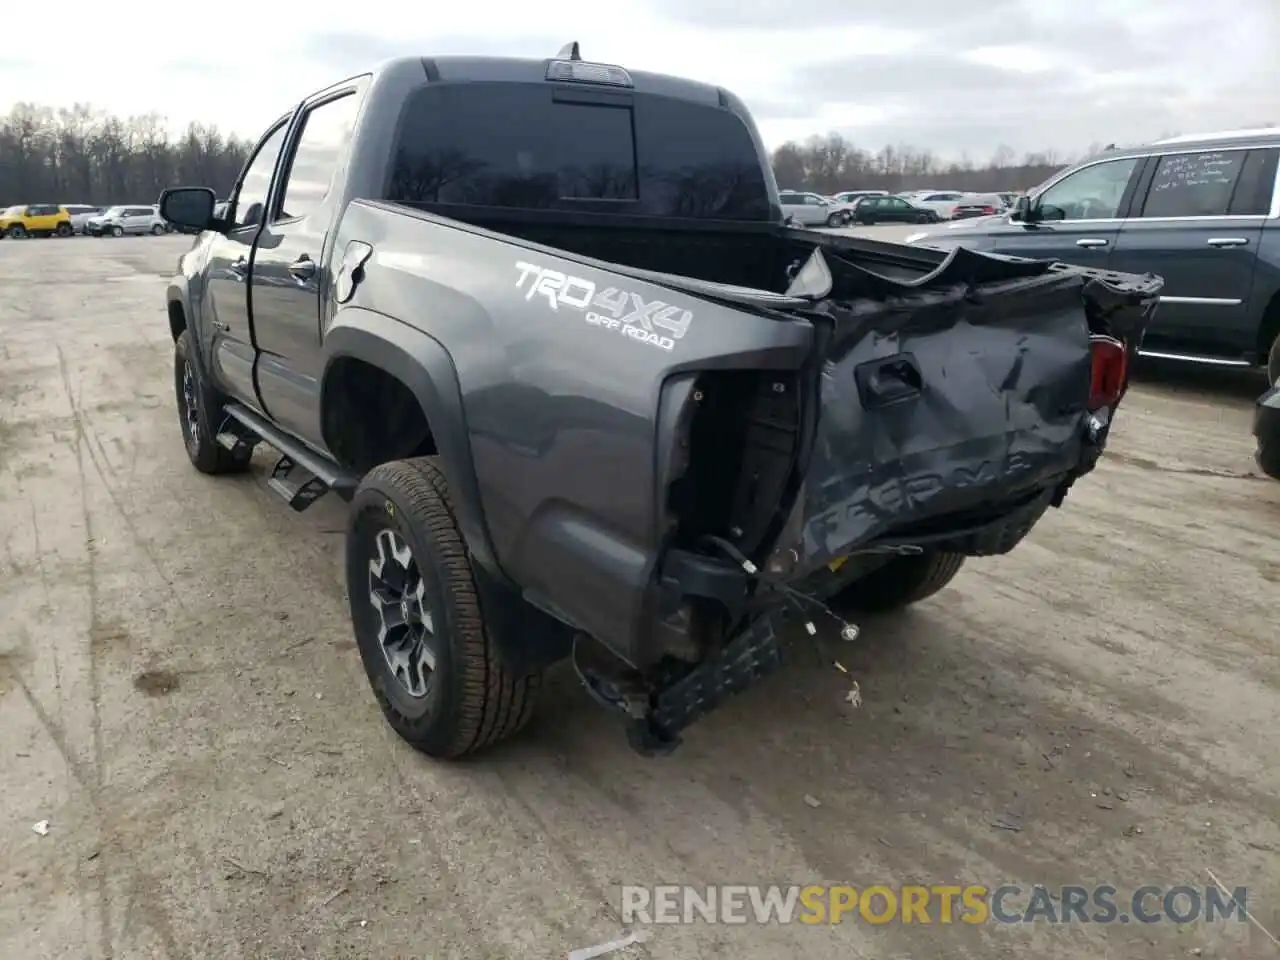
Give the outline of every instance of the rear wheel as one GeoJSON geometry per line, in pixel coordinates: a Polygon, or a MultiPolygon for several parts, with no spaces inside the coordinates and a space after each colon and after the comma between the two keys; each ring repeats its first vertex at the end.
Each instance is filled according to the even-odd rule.
{"type": "Polygon", "coordinates": [[[1268,381],[1271,385],[1275,385],[1280,382],[1280,333],[1278,333],[1272,343],[1268,356],[1267,369],[1268,381]]]}
{"type": "Polygon", "coordinates": [[[965,559],[961,554],[934,551],[916,555],[897,557],[863,577],[846,586],[828,601],[833,610],[841,615],[857,612],[881,612],[905,607],[930,597],[946,587],[958,573],[965,559]]]}
{"type": "Polygon", "coordinates": [[[926,224],[932,222],[933,218],[927,214],[921,214],[916,217],[916,223],[921,224],[926,224]]]}
{"type": "Polygon", "coordinates": [[[58,224],[55,230],[56,237],[63,238],[73,235],[73,230],[69,222],[64,222],[58,224]]]}
{"type": "Polygon", "coordinates": [[[174,359],[175,390],[184,444],[191,462],[200,472],[212,475],[239,472],[247,468],[251,458],[251,449],[237,455],[216,442],[216,431],[220,425],[225,400],[220,393],[205,381],[198,363],[193,356],[189,331],[182,331],[175,344],[174,359]]]}
{"type": "Polygon", "coordinates": [[[504,740],[525,726],[532,714],[542,675],[513,673],[504,664],[484,621],[469,555],[458,528],[445,479],[432,457],[381,464],[366,476],[352,501],[346,546],[347,588],[355,637],[369,682],[385,718],[400,737],[425,754],[439,758],[456,758],[504,740]]]}

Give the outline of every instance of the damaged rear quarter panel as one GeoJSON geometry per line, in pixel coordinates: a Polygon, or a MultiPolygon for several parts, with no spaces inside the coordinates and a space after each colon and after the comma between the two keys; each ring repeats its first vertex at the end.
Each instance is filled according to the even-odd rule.
{"type": "Polygon", "coordinates": [[[350,238],[368,239],[375,248],[351,302],[421,328],[448,348],[457,373],[483,512],[499,565],[529,596],[630,658],[644,624],[640,609],[658,551],[658,514],[664,493],[657,482],[658,415],[663,384],[678,373],[707,369],[796,369],[809,353],[813,330],[807,322],[770,319],[609,270],[608,266],[416,211],[360,201],[345,215],[338,250],[350,238]],[[644,336],[649,331],[672,342],[663,346],[644,336]]]}

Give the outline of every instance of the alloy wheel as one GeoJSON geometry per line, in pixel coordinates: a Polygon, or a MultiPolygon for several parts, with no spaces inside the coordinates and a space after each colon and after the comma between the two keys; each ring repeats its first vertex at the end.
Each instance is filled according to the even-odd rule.
{"type": "Polygon", "coordinates": [[[191,363],[187,360],[184,364],[183,375],[183,408],[184,417],[187,428],[187,441],[189,450],[193,452],[198,449],[200,440],[199,404],[196,380],[191,363]]]}
{"type": "Polygon", "coordinates": [[[436,640],[434,615],[426,596],[426,585],[411,547],[395,530],[383,528],[374,537],[375,555],[369,561],[369,600],[378,618],[377,639],[390,672],[407,695],[416,699],[424,698],[429,693],[431,676],[436,666],[436,640]]]}

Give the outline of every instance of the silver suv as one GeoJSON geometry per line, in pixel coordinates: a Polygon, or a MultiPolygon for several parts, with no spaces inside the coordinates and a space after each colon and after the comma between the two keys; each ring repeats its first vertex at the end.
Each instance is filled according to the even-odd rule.
{"type": "Polygon", "coordinates": [[[110,235],[116,237],[131,235],[151,234],[158,235],[167,232],[167,226],[156,206],[113,206],[100,216],[89,219],[86,225],[89,235],[98,236],[110,235]]]}

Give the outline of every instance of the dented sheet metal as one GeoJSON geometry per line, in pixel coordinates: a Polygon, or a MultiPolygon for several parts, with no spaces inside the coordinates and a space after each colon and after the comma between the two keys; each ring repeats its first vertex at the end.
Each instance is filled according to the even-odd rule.
{"type": "Polygon", "coordinates": [[[924,542],[927,532],[959,528],[994,505],[1030,503],[1031,523],[1049,506],[1051,492],[1091,468],[1097,453],[1087,431],[1091,332],[1123,337],[1135,349],[1153,311],[1161,279],[1085,271],[1048,262],[1001,258],[957,248],[930,273],[900,280],[819,250],[795,278],[792,293],[830,291],[809,313],[826,340],[819,382],[820,404],[805,477],[791,516],[775,548],[799,574],[878,541],[924,542]]]}

